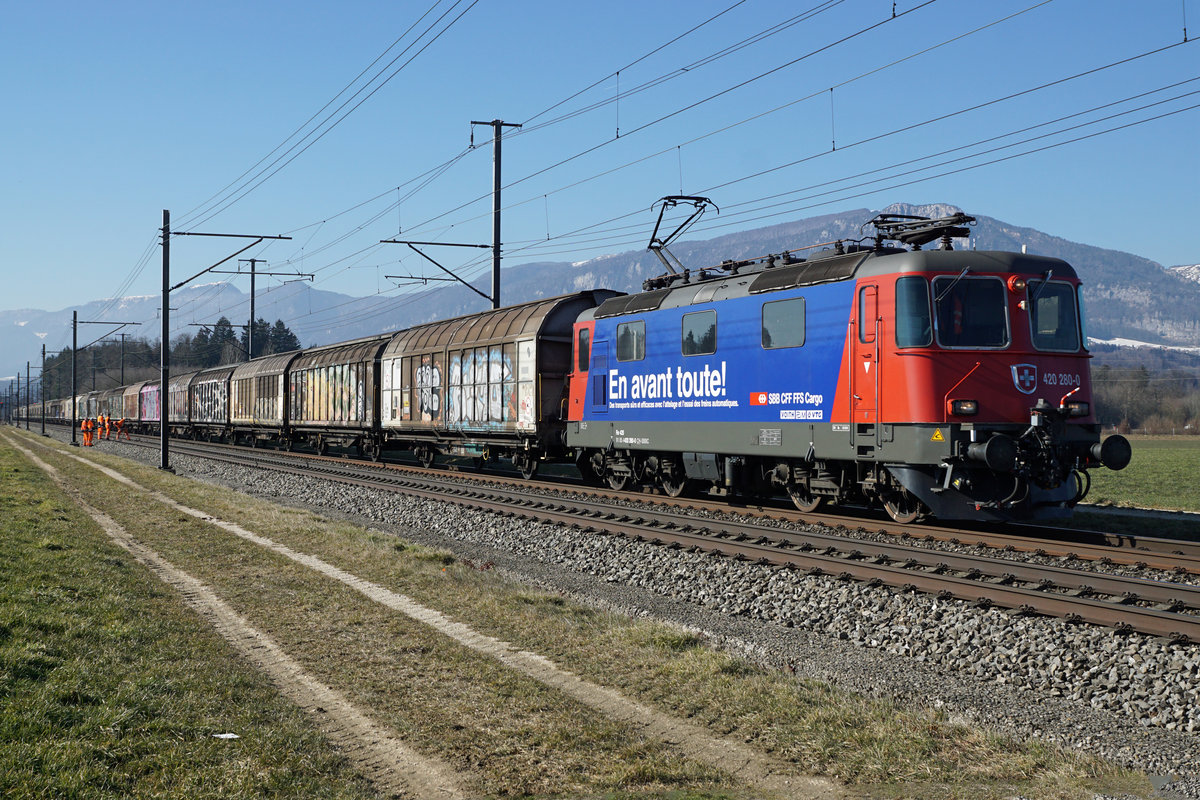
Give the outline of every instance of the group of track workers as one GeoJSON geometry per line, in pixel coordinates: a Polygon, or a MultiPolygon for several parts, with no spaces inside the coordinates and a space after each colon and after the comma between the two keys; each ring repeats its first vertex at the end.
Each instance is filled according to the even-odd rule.
{"type": "Polygon", "coordinates": [[[101,414],[93,418],[89,417],[82,420],[80,427],[83,439],[83,446],[94,446],[95,442],[100,439],[109,440],[113,439],[120,440],[122,433],[128,441],[131,438],[127,429],[127,420],[123,417],[114,422],[109,415],[101,414]]]}

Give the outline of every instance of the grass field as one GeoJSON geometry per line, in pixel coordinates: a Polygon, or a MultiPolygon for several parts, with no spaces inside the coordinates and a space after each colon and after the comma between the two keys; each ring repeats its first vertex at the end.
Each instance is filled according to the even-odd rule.
{"type": "MultiPolygon", "coordinates": [[[[0,441],[0,797],[367,797],[373,792],[305,718],[162,585],[117,547],[41,472],[0,441]],[[236,731],[236,741],[213,737],[236,731]]],[[[951,721],[937,711],[863,698],[783,673],[768,671],[713,649],[693,633],[582,607],[558,595],[534,591],[444,553],[90,452],[140,483],[424,603],[487,634],[550,658],[582,677],[755,748],[798,772],[835,777],[858,795],[875,797],[1072,798],[1149,792],[1144,778],[1047,743],[1016,741],[951,721]]],[[[337,689],[413,746],[460,768],[479,797],[744,798],[752,794],[729,776],[430,630],[296,564],[199,520],[188,517],[63,455],[31,447],[137,539],[201,580],[320,680],[337,689]]]]}
{"type": "Polygon", "coordinates": [[[1200,512],[1200,436],[1157,437],[1128,436],[1134,454],[1128,468],[1118,472],[1104,469],[1091,470],[1093,485],[1086,502],[1095,504],[1143,508],[1154,508],[1200,512]]]}

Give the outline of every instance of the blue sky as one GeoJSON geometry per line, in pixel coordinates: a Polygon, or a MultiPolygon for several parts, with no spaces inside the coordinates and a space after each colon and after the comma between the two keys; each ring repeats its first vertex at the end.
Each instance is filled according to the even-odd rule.
{"type": "MultiPolygon", "coordinates": [[[[267,260],[260,270],[314,273],[316,289],[400,297],[386,274],[438,274],[404,247],[375,243],[390,238],[490,243],[491,128],[477,128],[471,151],[469,121],[499,118],[526,126],[504,138],[505,263],[579,260],[645,246],[654,221],[650,205],[664,194],[707,194],[721,209],[693,231],[699,238],[813,215],[900,202],[943,202],[1078,241],[1134,252],[1168,265],[1200,262],[1196,240],[1199,110],[1200,43],[1181,43],[1200,36],[1199,0],[1041,0],[973,2],[899,0],[867,0],[628,2],[585,3],[532,0],[241,3],[218,0],[205,3],[6,3],[0,35],[0,81],[5,111],[1,134],[0,252],[7,308],[59,309],[116,294],[155,294],[162,286],[156,231],[167,208],[177,230],[293,236],[243,254],[267,260]],[[280,145],[284,153],[296,131],[325,134],[247,193],[243,174],[280,145]],[[992,101],[1162,48],[1166,50],[1002,102],[992,101]],[[707,58],[790,20],[790,27],[722,58],[707,58]],[[332,129],[321,121],[364,86],[330,121],[359,104],[332,129]],[[424,185],[421,176],[446,163],[448,168],[424,185]]],[[[173,239],[172,278],[182,280],[237,248],[229,240],[173,239]]],[[[489,268],[486,251],[429,249],[445,265],[475,276],[489,268]]],[[[246,292],[248,278],[221,276],[246,292]]],[[[260,293],[284,280],[263,278],[260,293]]]]}

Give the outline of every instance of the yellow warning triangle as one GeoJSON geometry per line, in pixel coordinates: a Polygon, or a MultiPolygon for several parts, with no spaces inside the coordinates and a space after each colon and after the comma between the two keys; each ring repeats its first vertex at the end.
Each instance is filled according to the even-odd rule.
{"type": "Polygon", "coordinates": [[[940,429],[936,429],[934,433],[931,438],[931,442],[944,442],[945,440],[943,435],[940,429]]]}

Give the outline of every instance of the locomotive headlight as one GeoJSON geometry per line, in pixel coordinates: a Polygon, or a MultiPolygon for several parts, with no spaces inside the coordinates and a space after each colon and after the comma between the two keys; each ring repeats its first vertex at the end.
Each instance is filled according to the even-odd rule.
{"type": "Polygon", "coordinates": [[[1066,409],[1070,417],[1080,417],[1087,416],[1090,412],[1090,403],[1083,401],[1074,401],[1067,404],[1066,409]]]}
{"type": "Polygon", "coordinates": [[[975,416],[978,412],[978,402],[974,400],[955,399],[948,402],[948,410],[949,414],[957,416],[975,416]]]}
{"type": "Polygon", "coordinates": [[[1025,291],[1027,284],[1026,280],[1020,276],[1013,275],[1008,279],[1007,283],[1010,290],[1015,293],[1020,293],[1025,291]]]}

